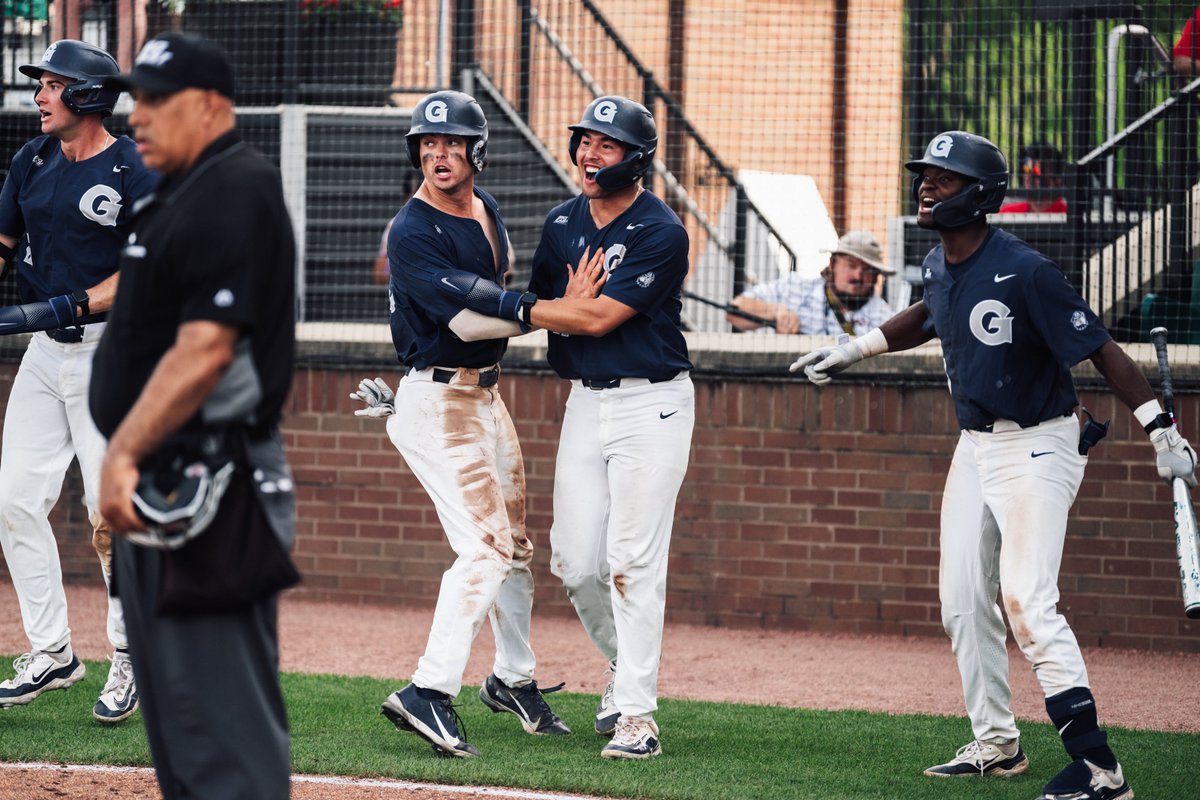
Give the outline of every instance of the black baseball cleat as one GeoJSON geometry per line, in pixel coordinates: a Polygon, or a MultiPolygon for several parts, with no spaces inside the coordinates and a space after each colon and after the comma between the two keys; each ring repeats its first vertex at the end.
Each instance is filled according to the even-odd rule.
{"type": "Polygon", "coordinates": [[[527,733],[539,735],[567,735],[571,733],[570,729],[550,708],[542,695],[560,690],[564,684],[542,690],[533,679],[521,687],[508,687],[492,673],[485,681],[480,690],[480,700],[495,713],[508,712],[516,715],[527,733]]]}
{"type": "Polygon", "coordinates": [[[953,759],[946,763],[930,767],[924,771],[924,775],[936,777],[981,777],[986,776],[1005,777],[1022,773],[1028,770],[1029,762],[1016,740],[1001,746],[990,742],[982,742],[975,740],[960,748],[953,759]]]}
{"type": "Polygon", "coordinates": [[[411,683],[399,691],[392,693],[381,706],[381,713],[400,730],[413,732],[431,744],[436,754],[449,757],[464,758],[479,756],[481,752],[466,741],[466,732],[449,696],[436,690],[422,689],[411,683]]]}
{"type": "Polygon", "coordinates": [[[1037,800],[1133,800],[1134,794],[1123,775],[1119,763],[1111,770],[1100,767],[1085,759],[1077,759],[1062,770],[1047,783],[1037,800]]]}

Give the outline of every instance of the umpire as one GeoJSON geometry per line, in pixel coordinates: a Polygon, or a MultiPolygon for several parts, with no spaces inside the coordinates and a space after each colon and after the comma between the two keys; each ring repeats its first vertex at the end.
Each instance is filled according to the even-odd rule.
{"type": "Polygon", "coordinates": [[[291,381],[294,346],[294,241],[277,168],[243,143],[235,129],[233,74],[220,47],[195,34],[171,32],[147,41],[130,72],[112,82],[131,91],[137,104],[129,119],[143,159],[164,175],[154,194],[135,211],[134,228],[121,256],[124,273],[109,324],[96,355],[89,403],[98,426],[110,440],[101,475],[101,509],[116,533],[115,578],[123,603],[150,749],[164,799],[282,800],[289,796],[289,730],[278,677],[277,592],[297,579],[288,555],[294,523],[294,501],[276,425],[291,381]],[[147,529],[134,504],[150,496],[146,480],[162,481],[171,452],[181,452],[189,437],[222,446],[210,463],[219,479],[200,486],[196,494],[214,514],[206,528],[194,517],[186,532],[196,536],[177,550],[152,549],[127,536],[147,529]],[[217,463],[236,465],[222,496],[217,463]]]}

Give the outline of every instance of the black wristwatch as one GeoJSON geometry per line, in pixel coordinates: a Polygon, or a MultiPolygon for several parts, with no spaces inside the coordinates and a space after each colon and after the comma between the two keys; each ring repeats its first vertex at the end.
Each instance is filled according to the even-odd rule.
{"type": "Polygon", "coordinates": [[[75,290],[70,295],[72,300],[82,311],[81,317],[90,315],[89,296],[86,290],[75,290]]]}
{"type": "Polygon", "coordinates": [[[1156,416],[1151,422],[1144,426],[1144,430],[1147,435],[1158,429],[1167,428],[1171,427],[1175,423],[1169,413],[1163,412],[1156,416]]]}
{"type": "Polygon", "coordinates": [[[538,300],[538,296],[532,292],[526,292],[521,295],[520,302],[520,309],[519,311],[520,321],[531,325],[531,310],[533,306],[538,300]]]}

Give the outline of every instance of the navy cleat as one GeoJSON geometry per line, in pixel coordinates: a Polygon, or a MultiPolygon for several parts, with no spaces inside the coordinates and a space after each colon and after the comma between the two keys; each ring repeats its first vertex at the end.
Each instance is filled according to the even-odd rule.
{"type": "Polygon", "coordinates": [[[615,665],[613,665],[609,680],[597,706],[595,718],[595,730],[598,735],[609,737],[614,735],[616,727],[620,714],[615,705],[613,697],[615,677],[615,665]]]}
{"type": "Polygon", "coordinates": [[[85,677],[86,668],[76,657],[68,644],[60,652],[33,651],[20,656],[12,662],[17,674],[13,678],[0,683],[0,707],[5,708],[29,703],[45,692],[58,689],[66,689],[85,677]]]}
{"type": "Polygon", "coordinates": [[[550,708],[543,695],[560,690],[564,684],[543,690],[532,680],[520,687],[509,687],[493,674],[488,676],[480,690],[479,696],[482,702],[495,713],[508,712],[518,717],[525,732],[537,735],[567,735],[571,733],[570,729],[550,708]]]}
{"type": "Polygon", "coordinates": [[[99,722],[106,724],[114,724],[122,722],[137,710],[139,702],[137,688],[135,683],[129,653],[117,650],[111,658],[111,665],[106,683],[93,709],[93,717],[99,722]]]}
{"type": "Polygon", "coordinates": [[[658,728],[653,719],[643,717],[622,715],[618,720],[613,738],[602,750],[600,755],[604,758],[613,759],[645,759],[660,755],[662,751],[658,728]]]}
{"type": "Polygon", "coordinates": [[[973,741],[958,749],[955,758],[946,763],[930,767],[924,771],[923,775],[938,777],[980,777],[984,776],[1003,777],[1024,773],[1029,768],[1029,761],[1019,746],[1019,740],[1001,744],[987,742],[973,741]]]}
{"type": "Polygon", "coordinates": [[[1134,794],[1124,777],[1119,763],[1114,769],[1106,770],[1085,759],[1077,759],[1062,770],[1047,783],[1037,800],[1132,800],[1134,794]]]}
{"type": "Polygon", "coordinates": [[[411,683],[399,691],[392,693],[381,706],[381,713],[400,730],[413,732],[431,744],[438,755],[460,758],[480,756],[480,751],[466,741],[466,732],[449,696],[436,690],[422,689],[411,683]]]}

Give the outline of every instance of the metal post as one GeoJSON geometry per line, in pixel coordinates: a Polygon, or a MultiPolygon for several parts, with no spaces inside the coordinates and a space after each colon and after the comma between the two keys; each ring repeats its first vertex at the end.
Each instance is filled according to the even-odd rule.
{"type": "Polygon", "coordinates": [[[476,14],[475,5],[475,0],[460,0],[455,4],[454,21],[453,48],[451,58],[451,75],[457,77],[476,67],[474,27],[476,14]]]}
{"type": "Polygon", "coordinates": [[[282,34],[282,103],[287,104],[296,104],[298,100],[299,74],[299,62],[298,57],[300,29],[299,2],[283,2],[284,22],[282,34]]]}
{"type": "Polygon", "coordinates": [[[517,109],[522,119],[528,121],[530,109],[530,86],[532,31],[534,23],[532,15],[532,5],[531,0],[518,0],[518,6],[520,19],[519,34],[518,96],[517,101],[517,109]]]}

